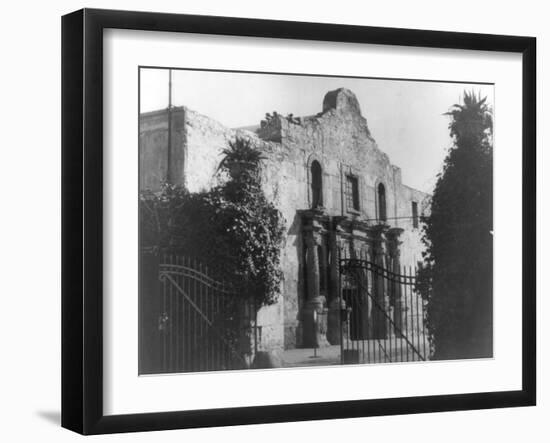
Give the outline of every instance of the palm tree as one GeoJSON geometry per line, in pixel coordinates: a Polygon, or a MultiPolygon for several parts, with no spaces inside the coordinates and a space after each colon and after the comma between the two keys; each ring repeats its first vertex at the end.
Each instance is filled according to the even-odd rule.
{"type": "Polygon", "coordinates": [[[251,144],[250,140],[242,138],[236,138],[235,141],[231,141],[228,143],[229,147],[222,150],[223,159],[220,163],[218,169],[226,168],[233,163],[237,163],[250,165],[250,167],[258,167],[261,160],[265,159],[261,152],[251,144]]]}
{"type": "Polygon", "coordinates": [[[428,324],[435,350],[435,359],[456,358],[490,357],[492,353],[492,197],[493,190],[492,175],[492,112],[485,99],[472,92],[464,92],[462,104],[456,104],[445,114],[451,117],[449,128],[453,143],[444,162],[443,171],[439,176],[431,199],[431,213],[426,219],[423,238],[427,248],[424,258],[425,263],[419,274],[420,290],[427,301],[428,324]]]}
{"type": "Polygon", "coordinates": [[[463,104],[455,104],[450,111],[444,114],[451,116],[451,122],[449,126],[450,134],[454,139],[457,147],[464,146],[478,147],[485,150],[492,145],[492,130],[493,126],[492,111],[486,102],[487,98],[481,98],[481,96],[473,91],[469,93],[465,91],[463,97],[463,104]]]}

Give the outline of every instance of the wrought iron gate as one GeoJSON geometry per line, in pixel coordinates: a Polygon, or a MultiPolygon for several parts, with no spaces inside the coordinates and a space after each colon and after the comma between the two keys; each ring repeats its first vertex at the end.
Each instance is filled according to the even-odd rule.
{"type": "Polygon", "coordinates": [[[398,272],[393,272],[367,260],[347,258],[340,260],[340,284],[342,300],[341,323],[341,360],[343,364],[396,362],[426,360],[429,354],[429,345],[425,325],[425,312],[423,298],[415,291],[416,275],[412,268],[397,267],[398,272]]]}
{"type": "Polygon", "coordinates": [[[247,366],[243,355],[248,351],[244,348],[249,332],[250,321],[254,316],[254,311],[227,283],[214,279],[206,266],[195,260],[184,256],[164,255],[159,263],[160,297],[160,313],[158,321],[161,372],[190,372],[238,369],[247,366]]]}

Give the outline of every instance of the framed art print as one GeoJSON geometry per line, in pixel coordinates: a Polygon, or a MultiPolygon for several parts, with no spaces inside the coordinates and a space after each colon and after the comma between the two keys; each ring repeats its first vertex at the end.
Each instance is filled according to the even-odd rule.
{"type": "Polygon", "coordinates": [[[62,426],[84,434],[90,434],[535,405],[535,38],[230,18],[84,9],[62,17],[63,188],[62,426]]]}

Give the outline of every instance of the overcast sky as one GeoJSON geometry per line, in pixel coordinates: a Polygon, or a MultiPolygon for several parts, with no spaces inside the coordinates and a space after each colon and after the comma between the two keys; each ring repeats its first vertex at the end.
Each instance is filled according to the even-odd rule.
{"type": "MultiPolygon", "coordinates": [[[[492,108],[494,101],[493,85],[366,79],[318,77],[309,76],[172,70],[172,101],[175,106],[183,105],[212,118],[231,128],[254,125],[258,125],[266,113],[275,111],[285,115],[291,113],[297,116],[313,115],[321,111],[323,98],[326,92],[342,87],[350,89],[357,96],[363,116],[367,119],[368,126],[380,149],[388,154],[392,163],[402,168],[403,183],[429,193],[435,183],[435,175],[440,172],[445,154],[451,143],[448,129],[449,117],[442,115],[454,104],[460,101],[464,90],[480,92],[482,96],[486,96],[492,108]]],[[[168,103],[168,71],[163,69],[142,69],[140,91],[141,113],[166,107],[168,103]]]]}

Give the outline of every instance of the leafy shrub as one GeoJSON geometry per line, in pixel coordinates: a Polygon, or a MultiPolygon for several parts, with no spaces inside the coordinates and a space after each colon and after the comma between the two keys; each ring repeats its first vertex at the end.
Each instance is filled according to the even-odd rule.
{"type": "Polygon", "coordinates": [[[247,142],[238,139],[229,148],[223,151],[225,155],[218,172],[228,179],[207,192],[190,193],[180,186],[164,184],[160,193],[142,192],[140,202],[140,239],[142,247],[152,247],[196,257],[204,263],[217,275],[233,285],[243,297],[253,297],[258,306],[273,304],[279,294],[282,275],[280,268],[280,250],[283,239],[283,223],[281,214],[272,203],[268,201],[262,189],[259,171],[262,155],[247,142]],[[238,174],[232,174],[233,165],[244,162],[247,166],[238,174]]]}
{"type": "Polygon", "coordinates": [[[423,265],[418,274],[418,289],[427,301],[427,324],[436,359],[487,357],[492,356],[492,308],[493,304],[492,271],[493,188],[492,147],[492,116],[486,100],[465,91],[462,104],[455,105],[447,114],[452,118],[449,127],[453,143],[444,162],[443,171],[438,177],[431,201],[431,213],[425,220],[423,239],[426,246],[423,265]]]}

